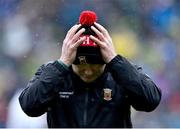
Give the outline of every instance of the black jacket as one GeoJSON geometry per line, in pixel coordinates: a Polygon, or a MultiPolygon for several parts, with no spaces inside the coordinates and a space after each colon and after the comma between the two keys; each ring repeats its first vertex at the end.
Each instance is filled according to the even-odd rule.
{"type": "Polygon", "coordinates": [[[34,117],[39,116],[47,112],[48,127],[54,128],[57,127],[125,127],[132,127],[130,115],[131,115],[130,110],[131,106],[139,111],[144,111],[149,112],[154,110],[158,105],[160,101],[161,97],[161,92],[148,76],[142,73],[142,69],[140,67],[136,67],[130,63],[122,56],[118,55],[111,62],[107,64],[104,74],[100,77],[94,82],[88,84],[83,82],[78,76],[73,73],[71,68],[67,69],[57,61],[43,65],[39,68],[32,80],[29,81],[28,85],[21,94],[19,98],[20,103],[23,110],[27,115],[34,117]],[[104,93],[104,89],[109,89],[113,91],[105,93],[104,93]]]}

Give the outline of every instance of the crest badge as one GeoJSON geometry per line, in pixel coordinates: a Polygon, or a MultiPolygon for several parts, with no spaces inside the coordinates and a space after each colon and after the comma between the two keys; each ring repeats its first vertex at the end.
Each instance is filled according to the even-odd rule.
{"type": "Polygon", "coordinates": [[[103,89],[104,93],[104,100],[109,101],[112,99],[112,90],[108,88],[104,88],[106,89],[103,89]]]}
{"type": "Polygon", "coordinates": [[[86,57],[84,56],[80,56],[78,57],[79,59],[80,64],[87,64],[86,59],[86,57]]]}

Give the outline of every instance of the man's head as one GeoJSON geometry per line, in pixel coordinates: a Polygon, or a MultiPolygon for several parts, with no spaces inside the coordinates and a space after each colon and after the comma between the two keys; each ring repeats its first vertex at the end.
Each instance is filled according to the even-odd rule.
{"type": "Polygon", "coordinates": [[[73,70],[84,82],[89,83],[95,81],[104,71],[105,66],[105,62],[103,61],[102,56],[100,51],[100,47],[93,41],[88,37],[91,35],[97,37],[96,33],[91,29],[91,26],[94,26],[94,22],[96,22],[97,18],[96,14],[94,12],[90,11],[83,11],[80,16],[79,19],[81,26],[78,30],[77,33],[81,28],[85,28],[85,31],[79,38],[86,37],[86,39],[77,49],[76,59],[72,65],[72,68],[73,70]]]}

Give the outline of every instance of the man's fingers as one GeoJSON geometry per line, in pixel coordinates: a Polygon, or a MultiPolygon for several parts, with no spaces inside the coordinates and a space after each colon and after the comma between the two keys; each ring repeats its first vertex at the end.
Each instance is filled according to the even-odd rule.
{"type": "Polygon", "coordinates": [[[73,28],[70,34],[70,38],[72,38],[78,29],[81,25],[79,24],[73,28]]]}
{"type": "Polygon", "coordinates": [[[72,48],[76,48],[82,43],[86,40],[86,37],[83,37],[79,39],[76,43],[72,45],[72,48]]]}
{"type": "Polygon", "coordinates": [[[97,28],[101,31],[101,34],[102,32],[104,36],[109,37],[108,31],[101,25],[100,24],[95,22],[96,23],[94,23],[97,28]]]}
{"type": "Polygon", "coordinates": [[[91,35],[90,34],[90,39],[91,39],[98,45],[102,48],[104,48],[104,44],[98,39],[95,37],[91,35]]]}
{"type": "Polygon", "coordinates": [[[74,28],[79,25],[77,24],[73,26],[68,30],[67,35],[68,37],[73,29],[74,28]]]}
{"type": "Polygon", "coordinates": [[[104,35],[97,29],[93,26],[91,26],[91,29],[96,33],[100,40],[104,41],[105,39],[104,35]]]}
{"type": "Polygon", "coordinates": [[[72,38],[72,42],[76,42],[81,34],[86,30],[83,28],[79,30],[72,38]]]}
{"type": "Polygon", "coordinates": [[[72,27],[71,28],[68,32],[66,36],[66,38],[71,39],[72,37],[80,26],[81,26],[81,24],[77,24],[72,27]]]}

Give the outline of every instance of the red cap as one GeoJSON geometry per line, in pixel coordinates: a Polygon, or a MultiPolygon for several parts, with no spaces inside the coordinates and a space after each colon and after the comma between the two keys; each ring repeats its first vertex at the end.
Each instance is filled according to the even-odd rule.
{"type": "Polygon", "coordinates": [[[102,57],[100,48],[94,41],[90,39],[90,35],[92,35],[98,38],[97,34],[91,29],[91,25],[92,27],[97,20],[97,17],[95,12],[91,11],[82,11],[79,17],[79,23],[82,25],[79,27],[79,31],[82,28],[86,29],[84,30],[86,31],[81,34],[80,38],[85,37],[86,39],[83,43],[82,42],[78,48],[77,47],[77,52],[75,61],[72,63],[77,64],[82,64],[86,63],[95,64],[103,64],[105,63],[102,57]]]}

